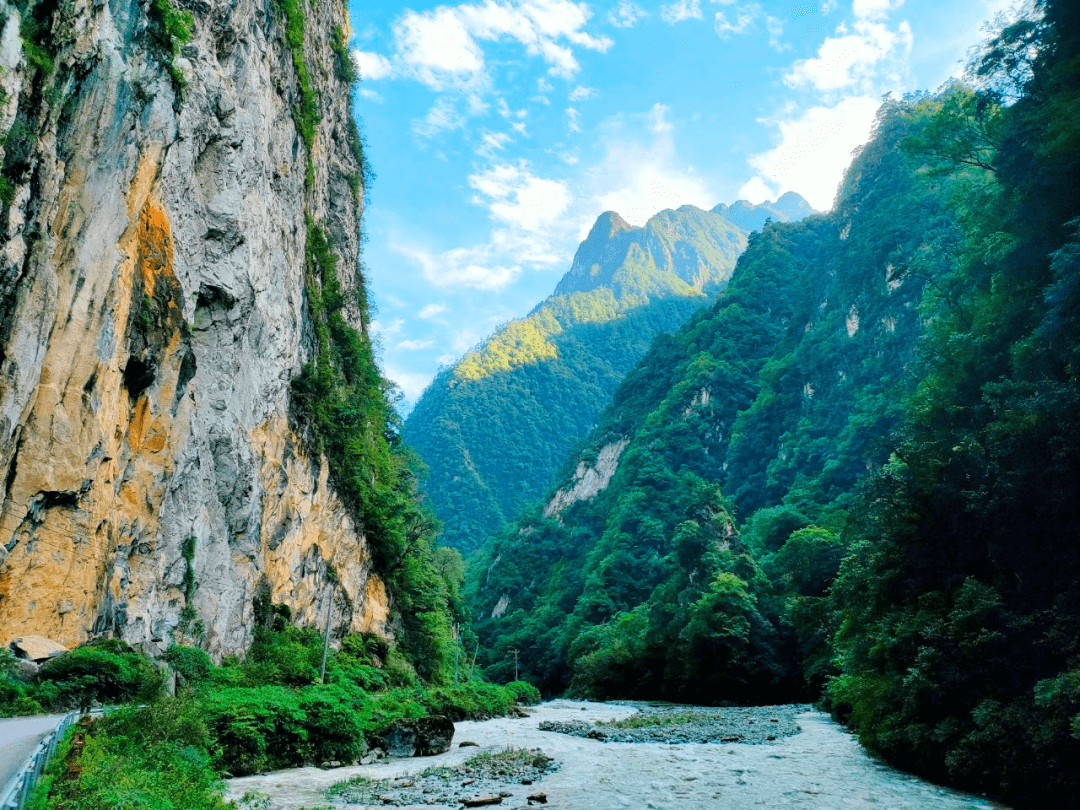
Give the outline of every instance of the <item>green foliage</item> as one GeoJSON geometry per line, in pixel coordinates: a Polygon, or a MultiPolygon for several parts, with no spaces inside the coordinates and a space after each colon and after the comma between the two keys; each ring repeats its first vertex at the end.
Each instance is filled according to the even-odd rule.
{"type": "Polygon", "coordinates": [[[36,71],[43,82],[47,82],[52,78],[56,68],[55,60],[56,54],[51,28],[53,15],[56,9],[56,3],[45,0],[41,2],[26,3],[20,21],[20,30],[23,52],[28,64],[36,71]]]}
{"type": "Polygon", "coordinates": [[[167,67],[176,92],[181,96],[187,85],[187,80],[177,63],[182,47],[191,39],[194,23],[194,19],[188,11],[174,8],[169,0],[152,0],[149,7],[149,14],[154,24],[153,28],[156,38],[167,53],[167,67]]]}
{"type": "Polygon", "coordinates": [[[508,683],[505,687],[517,703],[523,705],[535,705],[541,702],[541,695],[538,689],[530,683],[521,680],[508,683]]]}
{"type": "Polygon", "coordinates": [[[60,747],[34,799],[42,806],[84,807],[88,810],[140,810],[144,808],[184,808],[188,810],[225,810],[233,806],[223,800],[224,787],[211,767],[206,748],[205,729],[189,707],[181,708],[171,701],[165,701],[144,709],[97,721],[87,735],[80,759],[82,770],[78,778],[73,780],[60,777],[66,762],[66,746],[60,747]]]}
{"type": "MultiPolygon", "coordinates": [[[[277,7],[284,20],[286,42],[290,50],[299,88],[299,99],[293,110],[294,121],[307,151],[307,163],[306,183],[309,188],[313,179],[313,167],[312,156],[315,132],[315,128],[320,118],[318,99],[312,85],[304,54],[304,43],[306,20],[304,0],[276,0],[277,7]]],[[[340,42],[340,36],[331,40],[340,42]]]]}
{"type": "Polygon", "coordinates": [[[307,250],[308,294],[316,336],[316,354],[293,382],[292,414],[312,443],[312,449],[326,456],[337,493],[354,514],[372,546],[377,568],[395,595],[395,607],[404,624],[403,652],[421,679],[439,684],[449,679],[453,642],[451,625],[456,589],[437,568],[431,539],[438,524],[418,499],[416,463],[397,435],[397,418],[387,398],[393,386],[381,377],[368,336],[352,327],[345,318],[346,299],[335,269],[338,261],[326,232],[309,217],[307,250]]]}
{"type": "Polygon", "coordinates": [[[16,189],[13,183],[6,177],[0,176],[0,202],[5,206],[10,205],[14,198],[16,189]]]}
{"type": "Polygon", "coordinates": [[[593,465],[602,448],[627,441],[607,489],[547,520],[534,509],[492,540],[472,563],[467,586],[487,673],[501,678],[519,648],[524,672],[548,691],[700,701],[812,698],[819,694],[874,752],[903,768],[1029,807],[1076,793],[1080,738],[1080,567],[1074,544],[1080,533],[1080,232],[1080,193],[1071,178],[1080,172],[1080,6],[1046,1],[1043,21],[1011,23],[992,39],[973,69],[974,89],[950,84],[939,95],[887,100],[828,217],[771,227],[751,238],[723,299],[670,338],[661,338],[623,382],[587,445],[567,466],[564,484],[577,464],[593,465]]]}
{"type": "Polygon", "coordinates": [[[338,26],[334,26],[331,32],[330,43],[336,58],[335,65],[337,78],[342,82],[351,86],[359,79],[348,45],[348,40],[343,30],[338,26]]]}
{"type": "MultiPolygon", "coordinates": [[[[865,745],[902,767],[1000,797],[1017,806],[1034,806],[1077,792],[1078,720],[1077,663],[1080,659],[1080,567],[1074,545],[1080,533],[1080,419],[1076,348],[1080,343],[1078,276],[1080,193],[1062,177],[1076,171],[1080,160],[1080,129],[1056,119],[1080,109],[1077,8],[1055,0],[1042,3],[1043,19],[1004,22],[970,69],[977,87],[963,115],[993,115],[994,145],[980,159],[991,171],[975,184],[955,156],[948,182],[979,191],[973,200],[955,199],[964,229],[952,265],[939,268],[920,306],[929,326],[914,372],[920,383],[905,402],[891,460],[863,485],[863,496],[848,532],[853,544],[833,589],[839,622],[835,645],[840,674],[828,684],[833,711],[852,725],[865,745]]],[[[957,111],[924,105],[913,114],[931,114],[931,132],[955,132],[957,111]]]]}
{"type": "Polygon", "coordinates": [[[918,253],[929,233],[955,228],[943,208],[940,189],[923,187],[898,145],[916,127],[899,104],[883,114],[878,140],[863,152],[852,171],[862,184],[833,215],[767,227],[751,237],[721,301],[694,315],[674,337],[656,339],[646,357],[626,377],[584,450],[564,468],[564,488],[579,465],[593,466],[603,450],[626,443],[611,481],[600,495],[564,511],[558,523],[527,513],[479,553],[468,590],[488,677],[506,678],[509,649],[520,648],[524,671],[543,691],[703,702],[808,699],[832,671],[823,623],[832,620],[824,596],[843,549],[836,538],[860,475],[888,458],[884,440],[896,419],[897,397],[914,383],[898,371],[910,357],[921,327],[914,307],[925,284],[920,279],[889,286],[880,269],[918,253]],[[794,570],[804,555],[816,563],[811,576],[794,570]],[[797,534],[796,542],[766,569],[764,564],[797,534]],[[511,606],[502,617],[491,614],[504,596],[511,606]],[[799,534],[815,523],[823,534],[799,534]],[[861,314],[860,327],[853,329],[853,309],[861,314]]]}
{"type": "MultiPolygon", "coordinates": [[[[0,717],[7,717],[33,715],[43,713],[44,709],[40,703],[32,697],[32,690],[9,673],[2,673],[0,677],[0,717]]],[[[2,652],[10,652],[6,650],[2,652]]]]}
{"type": "Polygon", "coordinates": [[[206,652],[197,648],[173,644],[165,652],[162,656],[163,660],[170,664],[173,670],[179,673],[186,681],[197,684],[205,681],[209,678],[213,668],[212,661],[206,652]]]}
{"type": "Polygon", "coordinates": [[[37,691],[53,709],[87,706],[94,702],[111,703],[150,699],[161,690],[162,682],[161,674],[153,664],[123,641],[115,639],[105,639],[88,643],[42,665],[38,675],[39,687],[37,691]]]}
{"type": "MultiPolygon", "coordinates": [[[[180,621],[177,626],[176,633],[183,637],[189,637],[198,642],[203,641],[205,636],[205,624],[199,617],[194,604],[194,598],[196,589],[195,570],[195,555],[197,543],[197,537],[190,534],[182,543],[181,553],[186,565],[181,584],[185,598],[185,604],[181,610],[180,621]]],[[[143,312],[147,312],[148,306],[143,308],[143,312]]]]}

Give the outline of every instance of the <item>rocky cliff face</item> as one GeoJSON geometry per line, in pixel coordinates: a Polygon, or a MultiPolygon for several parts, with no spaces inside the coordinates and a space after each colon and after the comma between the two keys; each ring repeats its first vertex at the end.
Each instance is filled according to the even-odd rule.
{"type": "MultiPolygon", "coordinates": [[[[250,642],[257,604],[287,603],[302,622],[315,623],[334,598],[334,621],[342,630],[387,632],[388,595],[372,568],[369,547],[328,482],[327,466],[309,453],[290,419],[290,382],[315,348],[305,285],[305,248],[312,223],[319,223],[335,244],[338,277],[346,291],[361,284],[358,256],[362,191],[346,79],[334,66],[347,11],[335,0],[297,5],[271,0],[179,0],[194,15],[189,41],[169,38],[169,3],[96,0],[13,4],[0,0],[0,128],[5,176],[0,231],[0,643],[24,633],[40,633],[70,645],[104,633],[163,647],[179,632],[199,634],[214,654],[238,652],[250,642]],[[332,588],[328,565],[342,584],[332,588]]],[[[364,329],[360,310],[351,302],[344,311],[352,326],[364,329]]]]}

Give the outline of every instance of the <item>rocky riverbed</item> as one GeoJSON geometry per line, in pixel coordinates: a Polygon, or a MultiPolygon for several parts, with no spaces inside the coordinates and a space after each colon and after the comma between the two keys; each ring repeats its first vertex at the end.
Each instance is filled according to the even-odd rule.
{"type": "Polygon", "coordinates": [[[390,806],[460,810],[467,800],[488,799],[500,807],[518,810],[530,807],[530,797],[543,792],[545,803],[534,798],[531,805],[567,810],[723,810],[784,807],[819,810],[1000,810],[1000,805],[931,784],[885,766],[868,756],[851,735],[826,715],[803,706],[716,710],[693,707],[646,707],[639,704],[605,704],[557,700],[540,705],[524,718],[457,723],[452,750],[438,756],[382,760],[374,764],[327,770],[307,768],[228,780],[229,797],[239,800],[248,793],[250,806],[262,810],[322,809],[347,810],[390,806]],[[624,742],[540,730],[541,723],[573,728],[611,728],[597,723],[623,722],[619,733],[637,728],[670,729],[705,721],[744,735],[742,742],[680,742],[664,732],[664,741],[624,742]],[[553,759],[541,772],[524,776],[515,771],[484,774],[484,781],[465,772],[479,754],[496,755],[512,746],[553,759]],[[706,715],[685,723],[649,721],[651,708],[661,715],[706,715]],[[377,791],[350,793],[346,785],[357,777],[354,785],[378,783],[377,791]],[[775,727],[760,741],[748,728],[775,727]],[[442,771],[439,783],[423,781],[442,771]],[[795,723],[794,733],[777,733],[795,723]]]}
{"type": "Polygon", "coordinates": [[[627,718],[609,721],[586,722],[581,720],[563,721],[542,720],[538,726],[541,731],[552,731],[605,742],[682,744],[689,743],[766,743],[800,732],[797,716],[813,710],[810,705],[793,705],[727,708],[695,707],[627,701],[617,704],[632,708],[637,713],[627,718]]]}

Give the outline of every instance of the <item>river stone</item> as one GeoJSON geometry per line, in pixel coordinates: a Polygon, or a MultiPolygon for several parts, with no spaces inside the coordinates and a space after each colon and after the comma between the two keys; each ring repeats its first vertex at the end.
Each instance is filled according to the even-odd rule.
{"type": "Polygon", "coordinates": [[[462,800],[463,807],[475,807],[502,804],[503,796],[482,796],[462,800]]]}
{"type": "Polygon", "coordinates": [[[428,756],[444,753],[449,750],[454,733],[454,723],[447,718],[442,716],[434,716],[413,720],[401,720],[391,725],[386,733],[385,738],[389,755],[397,757],[428,756]]]}

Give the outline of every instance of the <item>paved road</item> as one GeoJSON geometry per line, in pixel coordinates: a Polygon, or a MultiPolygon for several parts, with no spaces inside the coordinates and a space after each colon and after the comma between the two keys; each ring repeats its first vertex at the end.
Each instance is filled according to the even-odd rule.
{"type": "Polygon", "coordinates": [[[63,714],[18,718],[0,720],[0,791],[4,788],[43,737],[57,725],[63,714]]]}

